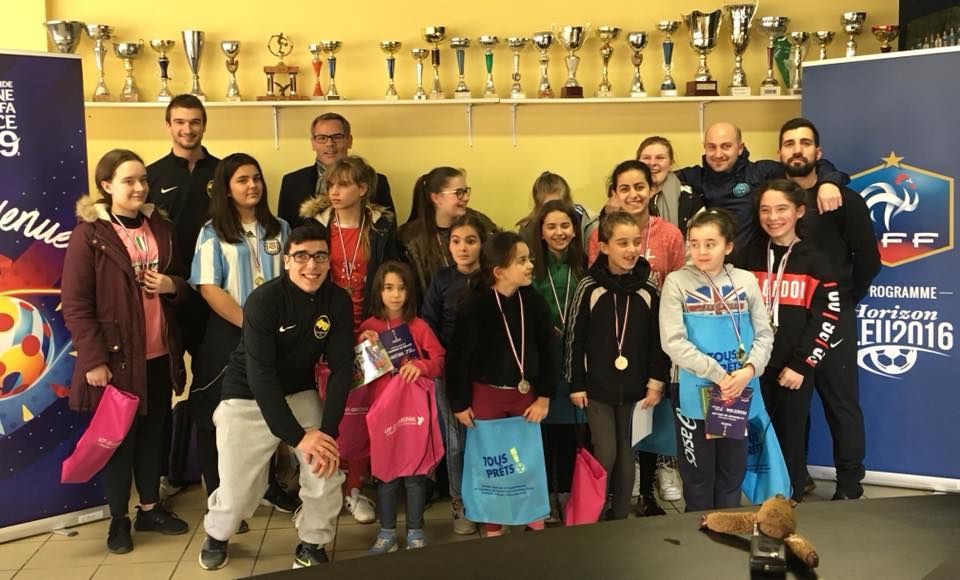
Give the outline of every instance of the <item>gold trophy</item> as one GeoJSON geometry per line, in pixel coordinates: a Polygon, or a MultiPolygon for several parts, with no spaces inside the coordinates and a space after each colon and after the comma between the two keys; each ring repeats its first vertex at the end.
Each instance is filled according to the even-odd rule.
{"type": "Polygon", "coordinates": [[[239,55],[240,41],[236,40],[221,41],[221,50],[227,58],[225,62],[225,66],[229,73],[228,86],[225,101],[238,102],[242,100],[236,78],[236,71],[238,70],[239,62],[236,57],[239,55]]]}
{"type": "Polygon", "coordinates": [[[88,34],[95,43],[94,51],[95,55],[95,60],[98,76],[98,81],[93,94],[93,101],[101,102],[111,100],[110,92],[105,83],[104,72],[104,59],[109,51],[106,46],[106,42],[113,36],[114,30],[112,26],[97,24],[87,24],[86,29],[88,34]]]}
{"type": "Polygon", "coordinates": [[[396,90],[394,80],[396,61],[395,53],[401,49],[402,45],[401,41],[380,41],[380,49],[387,54],[386,63],[388,75],[388,87],[384,98],[388,100],[398,100],[399,96],[396,90]]]}
{"type": "Polygon", "coordinates": [[[520,54],[530,40],[525,37],[508,37],[504,40],[508,46],[513,49],[513,72],[511,77],[513,81],[511,88],[510,98],[515,99],[522,99],[527,97],[521,85],[520,60],[520,54]]]}
{"type": "Polygon", "coordinates": [[[417,87],[413,99],[416,100],[427,100],[428,96],[424,90],[423,81],[424,60],[430,55],[430,50],[423,48],[411,48],[411,53],[416,62],[416,71],[417,87]]]}
{"type": "Polygon", "coordinates": [[[619,38],[621,30],[619,27],[611,26],[598,26],[597,31],[597,35],[603,43],[600,50],[602,65],[601,79],[596,94],[597,97],[609,98],[614,96],[612,85],[609,80],[608,66],[614,50],[610,43],[619,38]]]}
{"type": "Polygon", "coordinates": [[[792,50],[792,81],[790,91],[791,94],[796,95],[802,94],[802,65],[806,52],[806,48],[810,35],[808,32],[792,32],[786,36],[790,42],[792,50]]]}
{"type": "Polygon", "coordinates": [[[342,47],[341,41],[335,40],[322,40],[320,44],[323,51],[327,56],[328,69],[330,81],[326,96],[326,100],[340,100],[341,96],[339,93],[335,84],[336,68],[336,54],[342,47]]]}
{"type": "Polygon", "coordinates": [[[831,44],[835,36],[834,31],[818,31],[813,34],[819,46],[819,60],[827,60],[827,46],[831,44]]]}
{"type": "Polygon", "coordinates": [[[891,42],[897,39],[899,32],[899,26],[894,24],[890,24],[886,25],[872,26],[872,31],[874,35],[881,44],[881,53],[889,53],[892,49],[891,42]]]}
{"type": "Polygon", "coordinates": [[[169,58],[166,53],[172,49],[175,45],[175,40],[154,39],[150,41],[150,46],[155,52],[159,53],[158,62],[160,70],[161,89],[158,94],[157,100],[163,102],[169,102],[174,95],[169,89],[168,82],[170,79],[168,71],[169,65],[169,58]]]}
{"type": "Polygon", "coordinates": [[[464,37],[454,37],[450,39],[450,45],[455,51],[458,73],[458,83],[454,92],[454,97],[458,99],[472,98],[472,94],[469,88],[465,82],[465,51],[470,45],[470,38],[464,37]]]}
{"type": "Polygon", "coordinates": [[[144,44],[143,39],[136,42],[129,42],[113,43],[114,52],[117,57],[123,60],[124,67],[126,75],[123,87],[120,96],[120,100],[124,102],[136,102],[140,101],[140,92],[134,77],[134,60],[139,57],[142,51],[144,44]]]}
{"type": "Polygon", "coordinates": [[[431,50],[431,56],[434,75],[430,97],[432,99],[441,99],[445,98],[441,85],[439,72],[440,64],[440,52],[439,43],[443,41],[445,37],[445,26],[426,27],[423,31],[423,38],[428,42],[435,46],[431,50]]]}
{"type": "Polygon", "coordinates": [[[756,9],[756,4],[736,4],[724,6],[731,23],[731,42],[733,46],[735,58],[735,64],[729,89],[731,96],[749,96],[751,92],[743,66],[743,55],[749,45],[750,29],[756,9]]]}
{"type": "Polygon", "coordinates": [[[776,96],[781,94],[780,82],[774,77],[774,46],[777,39],[785,34],[790,21],[789,17],[779,16],[765,16],[760,18],[759,29],[768,36],[767,55],[767,77],[761,82],[760,93],[763,96],[776,96]]]}
{"type": "Polygon", "coordinates": [[[643,31],[636,31],[627,33],[627,42],[632,50],[631,61],[634,67],[634,74],[632,79],[630,96],[636,98],[642,98],[647,96],[642,79],[641,72],[641,67],[643,60],[643,49],[647,46],[648,40],[648,34],[643,31]]]}
{"type": "Polygon", "coordinates": [[[548,31],[535,32],[532,38],[533,43],[539,51],[539,60],[540,75],[537,94],[537,98],[554,98],[554,93],[550,85],[548,72],[549,60],[549,50],[552,45],[554,38],[553,33],[548,31]]]}
{"type": "Polygon", "coordinates": [[[699,61],[698,68],[693,81],[688,81],[686,87],[686,96],[718,96],[718,82],[713,79],[707,63],[707,56],[716,46],[720,25],[722,21],[722,10],[717,10],[707,13],[696,10],[683,17],[690,34],[690,46],[698,53],[699,61]]]}
{"type": "Polygon", "coordinates": [[[267,95],[257,96],[257,101],[268,101],[307,100],[306,96],[297,95],[297,77],[300,67],[284,65],[283,58],[292,53],[294,45],[282,32],[270,37],[267,45],[268,51],[279,59],[278,65],[264,66],[263,70],[267,78],[267,95]],[[287,75],[287,83],[281,83],[276,80],[275,75],[287,75]]]}
{"type": "Polygon", "coordinates": [[[313,56],[311,63],[312,69],[314,73],[315,81],[312,97],[312,100],[322,100],[324,96],[320,75],[322,70],[323,62],[321,56],[323,52],[322,46],[318,43],[312,43],[307,46],[309,51],[313,56]]]}
{"type": "Polygon", "coordinates": [[[567,51],[565,62],[568,74],[568,78],[561,89],[561,98],[583,98],[583,87],[575,78],[580,61],[580,57],[576,55],[576,51],[582,48],[590,29],[590,24],[584,26],[566,26],[557,30],[556,36],[561,44],[567,51]]]}
{"type": "Polygon", "coordinates": [[[478,39],[478,44],[484,48],[484,57],[486,77],[483,96],[486,98],[496,98],[497,95],[494,83],[493,72],[494,58],[493,49],[499,42],[499,37],[491,35],[481,35],[478,39]]]}

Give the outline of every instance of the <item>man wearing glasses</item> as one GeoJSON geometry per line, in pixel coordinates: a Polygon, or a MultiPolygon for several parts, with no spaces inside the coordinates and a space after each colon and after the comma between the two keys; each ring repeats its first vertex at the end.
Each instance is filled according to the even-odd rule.
{"type": "MultiPolygon", "coordinates": [[[[309,166],[287,174],[283,178],[279,194],[278,216],[293,226],[301,223],[302,219],[299,214],[300,206],[305,200],[318,194],[326,193],[325,171],[347,155],[354,142],[350,124],[345,117],[337,113],[328,112],[316,117],[311,124],[311,144],[316,156],[316,162],[309,166]]],[[[395,213],[395,209],[388,180],[384,175],[377,173],[378,181],[375,193],[371,200],[374,203],[388,208],[395,213]]]]}
{"type": "Polygon", "coordinates": [[[252,292],[245,303],[241,343],[230,357],[223,376],[221,401],[212,418],[216,426],[221,484],[208,499],[208,512],[203,520],[207,536],[199,557],[201,567],[211,571],[225,566],[228,560],[228,543],[243,519],[252,517],[267,486],[268,461],[281,441],[294,448],[300,464],[300,496],[303,508],[295,519],[300,542],[295,551],[294,568],[316,565],[327,561],[324,545],[334,538],[336,519],[342,506],[340,459],[336,439],[352,378],[354,351],[352,308],[349,296],[329,280],[330,259],[326,229],[315,223],[294,228],[284,249],[285,274],[261,285],[252,292]],[[322,355],[330,368],[325,402],[321,402],[316,390],[315,365],[322,355]]]}

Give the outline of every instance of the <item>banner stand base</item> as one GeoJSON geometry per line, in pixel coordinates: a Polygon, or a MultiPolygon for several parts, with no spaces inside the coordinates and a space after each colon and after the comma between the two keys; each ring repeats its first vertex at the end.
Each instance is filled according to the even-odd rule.
{"type": "Polygon", "coordinates": [[[23,523],[11,526],[0,528],[0,544],[10,541],[44,533],[48,533],[58,530],[105,519],[110,517],[110,511],[108,505],[103,505],[83,510],[62,514],[43,519],[23,523]]]}
{"type": "MultiPolygon", "coordinates": [[[[960,479],[954,479],[929,476],[871,471],[867,470],[862,484],[917,489],[938,492],[960,492],[960,479]]],[[[834,467],[812,466],[807,468],[813,479],[836,480],[836,471],[834,467]]]]}

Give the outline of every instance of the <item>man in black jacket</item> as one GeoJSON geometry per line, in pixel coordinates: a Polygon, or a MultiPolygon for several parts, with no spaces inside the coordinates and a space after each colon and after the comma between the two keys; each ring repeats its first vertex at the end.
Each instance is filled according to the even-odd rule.
{"type": "MultiPolygon", "coordinates": [[[[300,206],[305,200],[318,194],[326,192],[326,183],[323,177],[326,170],[348,155],[353,142],[350,124],[346,118],[337,113],[328,112],[320,115],[313,120],[310,133],[311,145],[317,157],[314,164],[284,175],[280,188],[277,215],[286,221],[293,227],[301,223],[300,206]]],[[[389,209],[395,214],[395,209],[388,180],[384,175],[377,173],[378,180],[376,189],[371,198],[372,202],[389,209]]]]}
{"type": "MultiPolygon", "coordinates": [[[[861,496],[863,492],[860,482],[864,476],[865,435],[863,415],[859,403],[859,395],[855,306],[864,298],[874,277],[879,273],[881,265],[878,247],[868,209],[862,197],[847,187],[841,188],[842,204],[836,211],[820,215],[816,210],[816,196],[810,192],[816,189],[820,181],[814,168],[822,153],[817,128],[808,119],[796,118],[784,124],[780,130],[779,156],[788,178],[808,191],[806,216],[800,235],[814,242],[832,262],[832,270],[837,273],[840,292],[841,321],[833,337],[831,353],[815,371],[815,386],[821,398],[832,437],[837,483],[834,499],[853,499],[861,496]]],[[[807,489],[812,489],[813,480],[808,478],[807,489]]]]}

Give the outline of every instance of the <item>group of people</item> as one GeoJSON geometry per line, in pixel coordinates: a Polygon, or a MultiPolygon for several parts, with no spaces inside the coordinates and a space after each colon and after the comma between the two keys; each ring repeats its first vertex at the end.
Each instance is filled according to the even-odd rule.
{"type": "MultiPolygon", "coordinates": [[[[388,180],[363,159],[349,154],[353,139],[349,122],[336,112],[319,115],[309,129],[317,162],[283,177],[277,215],[270,211],[263,171],[255,158],[239,152],[218,160],[202,146],[207,112],[197,98],[180,94],[167,106],[166,123],[173,141],[171,153],[148,167],[135,152],[117,149],[105,154],[94,171],[99,196],[81,198],[63,272],[63,313],[78,353],[70,397],[74,410],[94,411],[107,384],[140,397],[135,423],[102,472],[112,518],[106,545],[115,554],[133,550],[128,507],[132,482],[138,491],[134,529],[180,535],[189,527],[160,501],[172,397],[185,389],[184,350],[191,354],[190,414],[196,423],[203,479],[208,496],[200,565],[211,571],[227,564],[229,542],[263,501],[294,514],[299,535],[294,567],[322,564],[343,505],[361,523],[380,522],[372,553],[397,550],[397,495],[406,490],[406,548],[426,546],[422,516],[435,478],[420,474],[377,483],[376,502],[362,488],[371,479],[369,458],[341,460],[338,436],[353,378],[354,346],[400,324],[408,325],[419,357],[395,370],[403,381],[435,380],[455,532],[472,535],[482,523],[487,537],[504,533],[496,522],[473,522],[464,511],[462,483],[465,433],[476,421],[518,416],[541,424],[553,518],[569,496],[577,446],[588,445],[609,475],[607,519],[627,518],[639,464],[638,516],[663,515],[654,495],[655,470],[679,468],[687,511],[737,506],[746,467],[747,441],[705,436],[701,384],[717,384],[724,398],[738,398],[750,387],[753,404],[765,404],[786,460],[795,499],[800,500],[812,483],[806,468],[807,420],[812,391],[819,390],[834,440],[838,500],[862,495],[864,431],[858,400],[855,307],[881,266],[867,208],[859,195],[845,187],[848,177],[823,160],[816,126],[795,118],[780,128],[779,161],[751,161],[738,128],[721,122],[706,130],[702,165],[675,171],[673,145],[660,135],[645,139],[633,157],[612,169],[604,208],[596,215],[575,202],[564,178],[545,171],[532,186],[534,209],[510,232],[469,206],[472,193],[464,170],[440,166],[417,178],[409,220],[399,226],[388,180]],[[676,459],[633,450],[629,425],[635,406],[672,405],[678,452],[676,459]],[[275,473],[289,446],[299,464],[299,491],[282,488],[275,473]],[[701,338],[708,326],[719,346],[706,347],[701,338]]],[[[367,386],[376,401],[386,377],[367,386]]],[[[527,526],[543,530],[543,519],[527,526]]]]}

